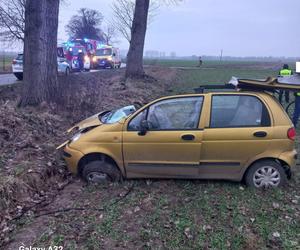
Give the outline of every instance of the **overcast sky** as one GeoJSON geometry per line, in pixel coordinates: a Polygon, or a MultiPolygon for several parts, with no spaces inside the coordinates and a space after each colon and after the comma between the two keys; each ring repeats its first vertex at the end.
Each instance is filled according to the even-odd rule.
{"type": "MultiPolygon", "coordinates": [[[[156,50],[168,53],[175,51],[179,56],[192,55],[219,55],[222,48],[224,56],[275,56],[300,57],[300,0],[253,0],[249,1],[237,0],[187,0],[176,6],[167,6],[160,8],[158,15],[148,28],[146,39],[145,50],[156,50]]],[[[63,5],[60,12],[59,33],[59,39],[66,40],[68,37],[65,31],[65,26],[71,17],[80,8],[90,8],[99,10],[108,21],[112,13],[110,7],[113,0],[68,0],[68,3],[63,5]]],[[[121,42],[117,46],[123,49],[128,49],[128,44],[120,38],[121,42]]]]}

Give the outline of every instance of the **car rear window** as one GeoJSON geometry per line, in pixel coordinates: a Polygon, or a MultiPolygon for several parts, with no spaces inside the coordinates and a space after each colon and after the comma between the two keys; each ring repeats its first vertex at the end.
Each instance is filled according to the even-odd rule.
{"type": "Polygon", "coordinates": [[[213,128],[241,127],[253,127],[270,126],[270,118],[269,113],[267,109],[260,99],[254,96],[248,95],[214,95],[212,98],[211,112],[210,127],[213,128]]]}

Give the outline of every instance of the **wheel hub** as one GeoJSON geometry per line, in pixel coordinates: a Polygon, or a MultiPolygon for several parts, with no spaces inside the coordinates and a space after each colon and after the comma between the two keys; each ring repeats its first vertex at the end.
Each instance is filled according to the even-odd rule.
{"type": "Polygon", "coordinates": [[[88,182],[93,183],[103,183],[108,181],[109,180],[109,176],[105,173],[97,172],[92,172],[88,174],[87,178],[88,182]]]}
{"type": "Polygon", "coordinates": [[[278,186],[280,183],[281,178],[280,174],[277,169],[271,166],[264,166],[260,168],[254,173],[253,179],[254,185],[257,187],[263,187],[278,186]]]}

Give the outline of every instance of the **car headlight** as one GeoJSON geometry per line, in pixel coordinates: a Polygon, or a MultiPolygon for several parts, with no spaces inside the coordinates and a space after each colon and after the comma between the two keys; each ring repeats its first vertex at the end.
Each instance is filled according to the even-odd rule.
{"type": "Polygon", "coordinates": [[[76,133],[73,137],[72,137],[70,141],[73,142],[77,141],[80,137],[81,136],[81,132],[76,133]]]}
{"type": "Polygon", "coordinates": [[[107,59],[108,61],[112,61],[112,57],[110,55],[107,59]]]}
{"type": "Polygon", "coordinates": [[[97,62],[97,58],[95,57],[93,57],[93,62],[97,62]]]}

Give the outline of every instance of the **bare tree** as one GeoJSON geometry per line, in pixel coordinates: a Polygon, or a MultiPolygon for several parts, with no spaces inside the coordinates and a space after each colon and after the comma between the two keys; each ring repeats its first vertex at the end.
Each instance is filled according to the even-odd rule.
{"type": "Polygon", "coordinates": [[[24,42],[25,22],[25,4],[26,0],[1,0],[0,5],[0,36],[1,34],[3,40],[12,41],[20,41],[24,42]]]}
{"type": "Polygon", "coordinates": [[[107,25],[102,26],[102,35],[106,44],[106,45],[110,45],[110,44],[118,42],[116,40],[117,36],[117,32],[115,28],[116,27],[110,24],[105,24],[107,25]]]}
{"type": "MultiPolygon", "coordinates": [[[[115,0],[111,6],[112,10],[113,17],[112,18],[111,23],[115,28],[116,32],[117,30],[130,44],[131,38],[132,26],[135,8],[135,0],[115,0]]],[[[157,11],[159,7],[159,2],[157,1],[151,1],[149,6],[148,19],[148,23],[151,23],[157,13],[157,11]]]]}
{"type": "MultiPolygon", "coordinates": [[[[145,75],[143,68],[143,55],[145,39],[146,32],[147,28],[148,12],[149,12],[150,0],[136,0],[135,5],[135,9],[132,23],[131,32],[131,37],[129,51],[127,55],[127,61],[126,72],[125,74],[127,78],[143,78],[145,75]]],[[[166,4],[174,4],[183,0],[164,0],[163,2],[166,4]]]]}
{"type": "Polygon", "coordinates": [[[78,11],[78,14],[73,16],[66,27],[67,32],[71,38],[79,38],[83,39],[86,38],[99,40],[103,41],[102,32],[100,27],[102,23],[103,19],[103,14],[98,11],[90,9],[82,8],[78,11]]]}
{"type": "Polygon", "coordinates": [[[57,38],[58,24],[59,4],[59,0],[26,0],[25,11],[25,26],[24,49],[24,79],[22,95],[19,105],[22,106],[39,104],[44,101],[50,102],[57,100],[59,91],[57,77],[57,38]]]}
{"type": "Polygon", "coordinates": [[[135,78],[144,78],[143,61],[143,55],[145,38],[147,27],[147,22],[149,6],[150,0],[136,0],[135,10],[132,25],[131,34],[131,38],[129,50],[127,57],[126,77],[135,78]]]}

